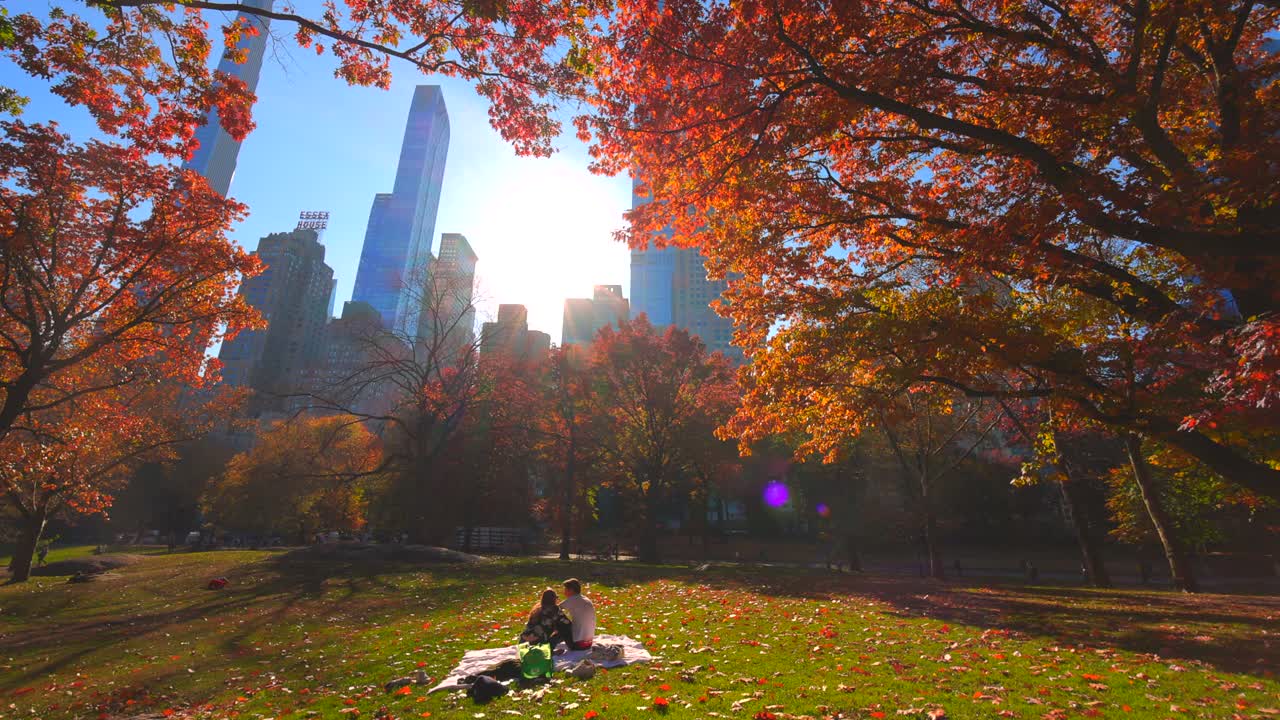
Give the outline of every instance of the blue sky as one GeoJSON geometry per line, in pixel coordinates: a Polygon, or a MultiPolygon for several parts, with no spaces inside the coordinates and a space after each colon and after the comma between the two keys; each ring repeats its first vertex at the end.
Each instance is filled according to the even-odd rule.
{"type": "MultiPolygon", "coordinates": [[[[284,39],[269,44],[254,112],[257,128],[243,143],[230,195],[250,206],[250,217],[233,231],[233,239],[252,250],[262,235],[293,229],[302,210],[328,210],[331,222],[323,237],[327,259],[338,279],[338,310],[350,296],[373,194],[391,190],[409,104],[416,84],[441,84],[451,120],[451,137],[435,243],[443,231],[464,233],[478,254],[482,320],[496,313],[497,303],[519,303],[529,307],[530,326],[560,339],[562,304],[565,297],[590,297],[592,284],[622,284],[629,295],[628,251],[610,235],[623,225],[622,213],[630,207],[630,179],[598,177],[588,173],[586,148],[569,133],[558,142],[559,152],[550,159],[519,158],[488,124],[487,104],[466,82],[423,74],[399,63],[391,90],[351,87],[332,76],[333,59],[315,56],[284,39]]],[[[7,63],[0,63],[0,82],[33,98],[22,116],[28,122],[57,120],[79,141],[94,132],[86,115],[45,92],[45,85],[22,74],[7,63]]]]}

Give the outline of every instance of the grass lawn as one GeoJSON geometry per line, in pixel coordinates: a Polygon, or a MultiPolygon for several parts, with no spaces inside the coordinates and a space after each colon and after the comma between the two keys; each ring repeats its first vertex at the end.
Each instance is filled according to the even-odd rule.
{"type": "Polygon", "coordinates": [[[1280,598],[1251,596],[1184,596],[1154,592],[979,586],[779,570],[709,569],[537,561],[501,561],[466,567],[351,566],[292,562],[281,552],[224,551],[154,556],[84,585],[49,576],[0,588],[0,718],[238,717],[243,718],[501,718],[802,717],[882,718],[924,717],[941,708],[947,718],[1263,718],[1280,714],[1280,598]],[[456,693],[385,695],[382,683],[420,668],[436,679],[447,673],[466,649],[508,643],[541,589],[571,574],[583,579],[596,602],[601,631],[643,638],[660,661],[602,673],[586,682],[558,677],[537,700],[528,693],[478,707],[456,693]],[[222,575],[231,581],[222,591],[203,590],[208,578],[222,575]]]}

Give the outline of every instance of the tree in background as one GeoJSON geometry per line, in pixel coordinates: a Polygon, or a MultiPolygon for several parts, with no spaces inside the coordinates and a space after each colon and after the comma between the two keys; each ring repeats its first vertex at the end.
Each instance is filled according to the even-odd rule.
{"type": "Polygon", "coordinates": [[[988,439],[999,418],[986,403],[969,399],[949,391],[933,388],[904,392],[898,396],[870,401],[877,403],[877,426],[904,473],[906,494],[914,503],[919,520],[920,537],[926,553],[930,576],[937,578],[945,577],[945,569],[942,561],[937,519],[939,508],[938,496],[941,484],[988,439]]]}
{"type": "Polygon", "coordinates": [[[111,512],[112,525],[122,530],[135,532],[135,537],[148,529],[158,530],[172,546],[181,543],[188,532],[199,528],[201,498],[211,481],[223,473],[230,460],[237,454],[232,446],[215,435],[209,435],[176,446],[173,459],[149,462],[138,469],[116,496],[111,512]]]}
{"type": "Polygon", "coordinates": [[[452,537],[468,487],[452,481],[449,470],[450,450],[462,448],[461,434],[486,433],[486,421],[478,414],[495,387],[483,372],[479,360],[480,339],[474,329],[477,299],[475,287],[461,279],[419,271],[410,275],[405,291],[421,310],[421,328],[384,329],[373,324],[352,337],[354,362],[316,379],[308,391],[290,399],[310,412],[343,414],[357,419],[384,441],[386,486],[372,509],[383,523],[409,532],[414,541],[441,543],[452,537]]]}
{"type": "MultiPolygon", "coordinates": [[[[1267,547],[1275,542],[1275,524],[1267,520],[1275,516],[1275,504],[1226,484],[1201,465],[1172,450],[1161,448],[1153,452],[1147,451],[1144,459],[1159,505],[1165,514],[1166,528],[1177,540],[1176,550],[1191,551],[1233,539],[1237,548],[1252,549],[1267,547]]],[[[1128,543],[1139,546],[1161,545],[1158,528],[1152,521],[1142,489],[1135,481],[1131,467],[1117,466],[1106,477],[1110,491],[1106,504],[1115,522],[1114,536],[1128,543]]]]}
{"type": "Polygon", "coordinates": [[[599,439],[598,444],[610,483],[635,503],[640,534],[639,553],[642,560],[657,560],[657,516],[660,503],[670,498],[693,474],[693,463],[700,453],[698,432],[726,420],[738,399],[731,367],[721,354],[709,354],[700,340],[683,330],[671,326],[659,335],[643,316],[621,324],[618,328],[603,327],[592,346],[590,364],[594,391],[591,406],[591,423],[599,439]]]}
{"type": "Polygon", "coordinates": [[[527,523],[533,502],[534,478],[538,449],[535,437],[538,413],[542,410],[538,373],[541,369],[534,358],[496,354],[479,358],[480,387],[474,409],[466,415],[450,441],[450,449],[442,454],[443,471],[461,491],[458,519],[463,532],[462,551],[470,553],[473,529],[480,522],[514,525],[527,523]]]}
{"type": "Polygon", "coordinates": [[[576,345],[553,348],[547,359],[541,380],[543,393],[534,439],[538,445],[540,462],[546,471],[548,490],[545,506],[546,515],[559,527],[560,540],[559,555],[561,560],[569,560],[572,538],[576,529],[580,540],[584,528],[593,511],[591,500],[597,488],[599,457],[598,439],[591,423],[591,408],[593,387],[589,357],[576,345]]]}
{"type": "Polygon", "coordinates": [[[256,533],[264,537],[277,531],[300,543],[308,543],[315,532],[323,530],[357,530],[364,526],[368,487],[375,482],[382,463],[382,444],[357,418],[339,415],[324,417],[303,417],[279,423],[266,432],[252,449],[236,456],[206,492],[202,505],[209,520],[220,527],[256,533]]]}

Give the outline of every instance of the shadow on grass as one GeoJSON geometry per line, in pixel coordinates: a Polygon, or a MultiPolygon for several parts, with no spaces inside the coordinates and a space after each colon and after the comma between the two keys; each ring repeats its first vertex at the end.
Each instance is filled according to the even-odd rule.
{"type": "MultiPolygon", "coordinates": [[[[156,632],[179,632],[188,624],[210,618],[235,619],[235,629],[216,638],[221,650],[233,659],[249,651],[255,633],[300,616],[358,615],[372,626],[379,615],[402,612],[411,582],[413,601],[419,607],[445,607],[463,597],[484,597],[486,588],[525,579],[532,585],[556,586],[566,577],[577,576],[590,586],[613,590],[663,580],[784,597],[821,601],[844,595],[866,596],[887,604],[890,614],[979,627],[1005,629],[1066,644],[1106,647],[1200,661],[1227,671],[1261,675],[1280,665],[1280,647],[1258,641],[1261,633],[1274,631],[1280,618],[1280,599],[1257,596],[1185,596],[1172,593],[1026,587],[835,574],[790,568],[715,567],[702,571],[686,567],[607,562],[540,560],[499,560],[473,564],[410,563],[376,560],[317,559],[303,554],[278,552],[224,569],[230,585],[216,592],[203,589],[209,577],[204,567],[185,576],[157,575],[151,582],[175,595],[164,597],[158,588],[149,609],[130,614],[123,608],[104,607],[88,620],[60,619],[80,595],[78,591],[44,592],[39,612],[26,613],[24,629],[0,633],[0,650],[11,656],[40,648],[45,659],[0,679],[0,688],[16,688],[72,666],[96,652],[156,632]]],[[[106,592],[121,579],[76,586],[106,592]]],[[[129,574],[148,572],[146,562],[125,571],[129,574]]]]}

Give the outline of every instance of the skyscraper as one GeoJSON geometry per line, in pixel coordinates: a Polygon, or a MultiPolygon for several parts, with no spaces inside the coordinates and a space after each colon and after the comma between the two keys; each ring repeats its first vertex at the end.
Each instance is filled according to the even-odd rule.
{"type": "MultiPolygon", "coordinates": [[[[709,350],[721,352],[736,364],[743,361],[743,352],[732,344],[733,321],[717,314],[710,305],[722,295],[728,286],[727,280],[709,280],[705,268],[705,257],[696,249],[672,247],[657,248],[651,243],[645,250],[631,250],[631,314],[634,318],[643,312],[656,329],[672,324],[700,338],[709,350]]],[[[635,191],[638,183],[633,182],[633,208],[648,202],[648,198],[635,191]]]]}
{"type": "Polygon", "coordinates": [[[438,256],[432,263],[430,273],[430,290],[420,298],[417,338],[430,338],[440,334],[459,346],[470,344],[474,339],[476,313],[473,296],[477,256],[464,235],[456,233],[443,233],[438,256]]]}
{"type": "Polygon", "coordinates": [[[527,309],[524,305],[514,304],[500,304],[495,321],[483,323],[480,350],[482,363],[497,359],[503,359],[517,365],[531,366],[545,358],[550,349],[550,337],[547,333],[528,329],[527,309]]]}
{"type": "Polygon", "coordinates": [[[379,313],[386,328],[412,336],[420,326],[421,300],[430,268],[431,252],[450,135],[448,114],[440,86],[424,85],[416,88],[407,120],[393,191],[376,195],[371,210],[353,291],[352,300],[371,304],[379,313]]]}
{"type": "Polygon", "coordinates": [[[588,346],[592,343],[600,329],[611,324],[616,325],[629,317],[629,307],[627,299],[623,297],[620,285],[595,285],[592,298],[570,298],[565,300],[562,325],[561,346],[573,345],[588,346]]]}
{"type": "Polygon", "coordinates": [[[283,406],[279,396],[293,391],[300,386],[304,372],[318,360],[321,352],[334,271],[324,262],[325,248],[319,241],[317,230],[300,228],[290,232],[271,234],[261,239],[255,253],[266,267],[260,275],[244,280],[239,290],[247,302],[261,313],[268,326],[264,329],[244,332],[222,345],[219,355],[225,380],[233,384],[250,386],[261,393],[254,406],[260,410],[283,406]]]}
{"type": "MultiPolygon", "coordinates": [[[[216,108],[209,111],[206,121],[195,133],[199,146],[184,166],[204,176],[211,187],[224,197],[228,194],[235,171],[241,143],[225,132],[220,125],[216,108]]],[[[217,71],[237,77],[245,83],[250,92],[254,92],[258,84],[268,38],[269,19],[242,12],[237,15],[237,21],[249,23],[258,30],[255,35],[243,34],[236,48],[248,51],[244,63],[237,63],[228,58],[225,50],[217,67],[217,71]]],[[[275,0],[240,0],[240,4],[270,11],[275,0]]]]}

